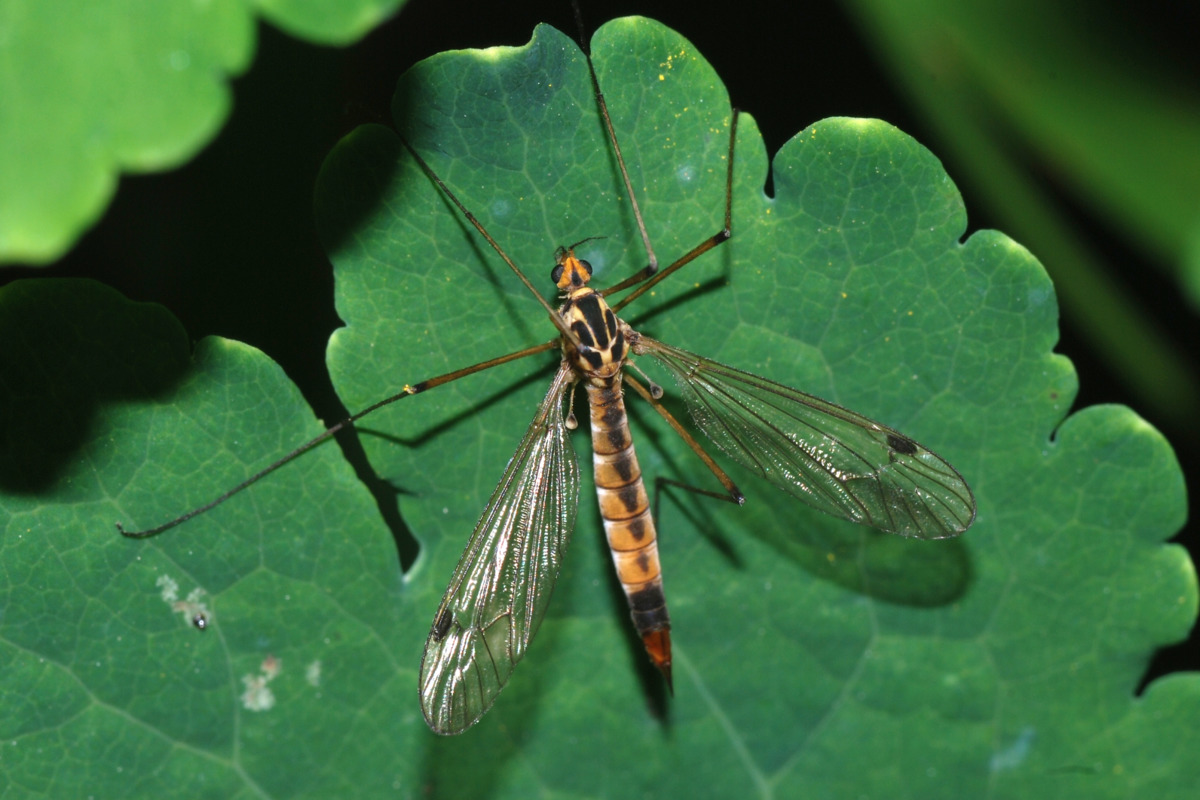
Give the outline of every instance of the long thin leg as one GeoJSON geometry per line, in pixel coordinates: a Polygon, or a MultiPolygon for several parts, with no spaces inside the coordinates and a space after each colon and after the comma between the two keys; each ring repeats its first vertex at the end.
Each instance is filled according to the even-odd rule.
{"type": "Polygon", "coordinates": [[[464,205],[409,142],[401,135],[401,142],[425,172],[460,211],[471,225],[480,233],[492,248],[506,263],[547,312],[552,321],[562,334],[575,344],[579,344],[576,335],[565,323],[555,309],[543,296],[489,233],[483,225],[464,205]]]}
{"type": "Polygon", "coordinates": [[[627,373],[622,378],[663,417],[696,454],[724,487],[724,492],[708,490],[679,481],[659,476],[655,478],[652,505],[652,515],[656,522],[660,517],[661,490],[664,485],[671,486],[696,494],[733,504],[742,505],[745,498],[736,485],[695,439],[660,402],[661,390],[654,383],[649,390],[627,373]]]}
{"type": "Polygon", "coordinates": [[[623,379],[659,413],[708,468],[725,489],[725,493],[720,493],[701,489],[667,479],[661,479],[665,482],[700,494],[740,505],[744,503],[744,496],[733,481],[678,420],[672,415],[652,392],[626,372],[623,379]]]}
{"type": "Polygon", "coordinates": [[[661,271],[657,272],[648,267],[614,286],[603,291],[604,296],[641,283],[635,291],[623,298],[613,306],[614,313],[619,311],[673,273],[699,256],[731,238],[732,234],[732,192],[734,168],[734,147],[736,139],[738,113],[735,108],[732,113],[727,161],[727,171],[724,228],[661,271]]]}
{"type": "Polygon", "coordinates": [[[573,0],[573,4],[581,48],[584,53],[592,83],[597,104],[609,136],[618,165],[644,245],[648,259],[648,265],[637,274],[653,275],[657,270],[658,264],[640,208],[622,155],[604,96],[601,89],[591,56],[590,46],[587,41],[581,12],[578,0],[573,0]]]}
{"type": "Polygon", "coordinates": [[[179,525],[218,506],[253,485],[266,476],[292,461],[374,411],[407,397],[417,394],[466,376],[503,364],[552,349],[561,343],[557,337],[552,340],[535,346],[463,368],[410,385],[405,385],[401,391],[375,403],[350,417],[335,424],[313,439],[307,442],[261,470],[213,500],[163,524],[142,531],[127,531],[119,521],[116,525],[119,532],[128,538],[149,538],[179,525]]]}

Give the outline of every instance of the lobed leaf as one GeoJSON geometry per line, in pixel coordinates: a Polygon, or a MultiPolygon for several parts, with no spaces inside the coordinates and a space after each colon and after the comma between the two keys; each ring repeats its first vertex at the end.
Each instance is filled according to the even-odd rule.
{"type": "MultiPolygon", "coordinates": [[[[401,576],[388,532],[333,447],[323,447],[215,511],[146,543],[120,539],[111,524],[152,525],[211,496],[321,429],[275,367],[237,343],[205,340],[189,362],[178,328],[155,309],[130,305],[93,285],[12,285],[0,297],[8,347],[0,355],[5,466],[25,458],[37,468],[0,471],[0,644],[9,794],[360,796],[439,793],[449,796],[695,794],[707,796],[1188,797],[1195,783],[1196,676],[1180,674],[1133,695],[1154,648],[1184,636],[1197,615],[1196,575],[1181,548],[1166,544],[1185,516],[1182,476],[1166,441],[1127,409],[1098,406],[1067,416],[1077,385],[1069,361],[1051,352],[1057,338],[1055,292],[1035,258],[999,232],[965,233],[962,199],[936,159],[908,136],[877,120],[826,119],[797,134],[774,159],[774,197],[763,192],[768,160],[750,116],[739,123],[733,239],[630,306],[625,316],[650,335],[840,403],[905,432],[950,460],[972,484],[980,507],[977,523],[959,540],[916,543],[829,519],[730,467],[748,497],[742,509],[670,492],[660,505],[661,550],[674,628],[676,697],[662,699],[611,576],[594,502],[584,494],[571,550],[545,623],[496,707],[465,736],[439,740],[425,730],[414,692],[421,645],[465,539],[544,393],[554,356],[487,371],[400,402],[366,421],[361,430],[375,469],[402,488],[401,510],[423,547],[414,569],[401,576]],[[201,586],[211,625],[200,633],[176,606],[201,586]],[[162,575],[177,581],[179,600],[163,600],[162,575]]],[[[331,341],[328,362],[348,406],[356,409],[421,379],[551,338],[554,330],[522,286],[382,127],[358,129],[329,156],[317,192],[318,220],[336,269],[343,329],[331,341]]],[[[576,45],[544,26],[527,47],[439,54],[403,76],[397,91],[397,125],[537,285],[546,285],[555,245],[604,235],[580,249],[606,285],[645,263],[576,45]]],[[[597,67],[656,251],[667,262],[721,226],[729,102],[716,76],[688,42],[654,22],[634,17],[607,24],[592,39],[597,67]]],[[[648,408],[630,400],[643,471],[701,485],[712,479],[648,408]]]]}

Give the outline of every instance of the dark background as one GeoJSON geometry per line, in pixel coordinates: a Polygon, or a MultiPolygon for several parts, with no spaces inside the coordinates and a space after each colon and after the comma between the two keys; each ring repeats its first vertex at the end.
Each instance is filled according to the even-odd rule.
{"type": "MultiPolygon", "coordinates": [[[[188,165],[169,173],[123,178],[117,196],[103,219],[61,263],[44,270],[4,269],[0,281],[26,276],[86,276],[98,278],[134,299],[162,303],[180,319],[193,339],[214,334],[252,343],[281,364],[327,423],[345,417],[324,370],[324,342],[339,322],[334,310],[331,268],[317,241],[312,222],[312,188],[322,160],[337,140],[361,123],[391,124],[390,99],[397,77],[415,61],[445,49],[525,44],[538,21],[574,33],[574,18],[567,0],[474,4],[414,0],[392,20],[347,49],[319,48],[260,25],[259,51],[248,74],[233,82],[234,110],[220,136],[188,165]]],[[[688,36],[724,79],[735,105],[757,118],[770,154],[809,123],[835,114],[887,119],[940,154],[938,136],[904,100],[850,18],[838,5],[737,2],[718,14],[698,11],[696,3],[647,1],[583,4],[589,32],[607,19],[634,13],[652,17],[688,36]]],[[[1200,321],[1165,271],[1131,249],[1052,180],[1053,170],[1031,161],[1027,166],[1111,265],[1112,277],[1159,320],[1165,333],[1185,352],[1200,343],[1200,321]]],[[[1080,376],[1078,407],[1109,402],[1131,405],[1169,437],[1188,476],[1200,474],[1200,437],[1194,427],[1156,418],[1065,319],[1058,351],[1071,358],[1080,376]]],[[[1119,34],[1139,42],[1131,51],[1155,53],[1190,68],[1200,14],[1164,3],[1144,5],[1134,18],[1123,12],[1119,34]]],[[[1194,630],[1191,641],[1160,652],[1146,679],[1171,671],[1200,669],[1200,648],[1194,630]]],[[[965,196],[970,231],[1000,226],[974,194],[965,171],[947,158],[946,168],[965,196]]],[[[1103,24],[1105,3],[1083,4],[1094,25],[1103,24]]],[[[1197,538],[1192,524],[1179,538],[1197,558],[1197,538]]],[[[1200,367],[1191,359],[1192,380],[1200,380],[1200,367]]],[[[1191,69],[1192,85],[1200,84],[1200,69],[1191,69]]]]}

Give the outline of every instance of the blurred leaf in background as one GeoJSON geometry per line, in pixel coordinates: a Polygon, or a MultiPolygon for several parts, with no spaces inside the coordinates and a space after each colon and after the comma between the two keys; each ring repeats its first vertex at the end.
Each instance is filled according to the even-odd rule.
{"type": "MultiPolygon", "coordinates": [[[[1200,307],[1200,68],[1192,45],[1177,49],[1147,37],[1155,24],[1171,25],[1167,4],[1149,8],[1116,3],[1090,5],[1017,1],[958,3],[941,0],[846,0],[893,79],[919,107],[946,157],[952,159],[1001,225],[1037,253],[1053,276],[1066,316],[1145,404],[1183,430],[1200,410],[1200,390],[1195,373],[1195,338],[1176,338],[1160,308],[1143,303],[1122,284],[1146,278],[1088,239],[1093,233],[1061,206],[1059,192],[1081,207],[1189,298],[1191,313],[1200,307]]],[[[1192,4],[1177,4],[1179,32],[1200,30],[1200,11],[1192,4]]]]}
{"type": "Polygon", "coordinates": [[[0,0],[0,262],[48,263],[61,256],[102,215],[122,172],[139,173],[169,169],[189,160],[215,136],[229,115],[231,100],[227,81],[247,69],[254,56],[256,12],[282,29],[316,43],[346,44],[360,37],[399,7],[401,0],[271,0],[250,4],[237,0],[187,3],[138,0],[0,0]]]}

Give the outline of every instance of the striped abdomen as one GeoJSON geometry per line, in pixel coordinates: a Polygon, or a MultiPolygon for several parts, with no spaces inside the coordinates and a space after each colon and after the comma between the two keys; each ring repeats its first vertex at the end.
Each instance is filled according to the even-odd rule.
{"type": "Polygon", "coordinates": [[[663,589],[654,522],[629,430],[619,372],[608,386],[585,382],[590,408],[595,479],[600,510],[618,576],[627,597],[634,623],[654,664],[671,684],[670,624],[663,589]]]}

